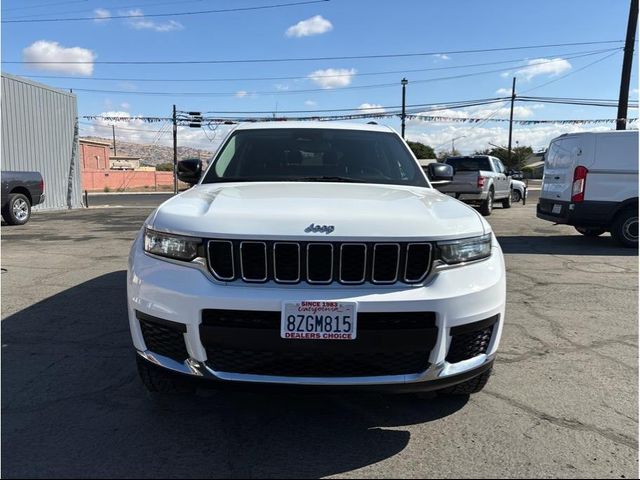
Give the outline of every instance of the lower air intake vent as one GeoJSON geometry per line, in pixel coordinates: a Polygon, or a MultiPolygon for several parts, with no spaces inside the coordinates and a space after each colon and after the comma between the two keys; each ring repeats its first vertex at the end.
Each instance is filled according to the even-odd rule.
{"type": "Polygon", "coordinates": [[[500,315],[497,315],[488,319],[470,324],[452,328],[451,333],[452,339],[446,361],[450,363],[455,363],[472,358],[478,355],[486,353],[492,338],[495,325],[500,315]]]}
{"type": "Polygon", "coordinates": [[[156,318],[139,312],[135,312],[141,327],[145,345],[149,351],[172,359],[181,362],[189,358],[184,339],[183,333],[186,332],[186,326],[178,323],[156,318]]]}

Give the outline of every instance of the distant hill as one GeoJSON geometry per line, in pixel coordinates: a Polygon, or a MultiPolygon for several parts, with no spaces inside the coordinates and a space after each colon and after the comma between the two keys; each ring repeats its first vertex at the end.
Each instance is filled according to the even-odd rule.
{"type": "MultiPolygon", "coordinates": [[[[173,147],[169,146],[144,144],[117,141],[116,146],[118,155],[140,157],[142,164],[151,165],[156,165],[162,163],[173,162],[173,147]]],[[[210,159],[214,152],[212,151],[182,146],[179,146],[177,150],[179,160],[186,158],[200,158],[206,162],[210,159]]],[[[88,137],[80,137],[83,139],[111,142],[110,138],[95,137],[92,136],[88,137]]],[[[113,154],[113,148],[110,153],[113,154]]]]}

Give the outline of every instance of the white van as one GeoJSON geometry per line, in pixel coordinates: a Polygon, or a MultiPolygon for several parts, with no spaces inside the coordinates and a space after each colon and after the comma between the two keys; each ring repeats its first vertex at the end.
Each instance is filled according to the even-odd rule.
{"type": "Polygon", "coordinates": [[[587,132],[562,135],[552,140],[546,155],[542,189],[537,209],[537,217],[556,223],[572,225],[582,234],[588,236],[597,236],[609,230],[618,242],[628,247],[638,247],[638,131],[587,132]]]}

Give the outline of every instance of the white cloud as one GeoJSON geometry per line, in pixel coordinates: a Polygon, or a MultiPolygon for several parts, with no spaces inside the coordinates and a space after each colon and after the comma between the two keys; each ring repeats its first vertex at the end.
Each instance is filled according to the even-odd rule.
{"type": "Polygon", "coordinates": [[[511,89],[505,88],[499,88],[495,93],[500,96],[511,96],[511,89]]]}
{"type": "Polygon", "coordinates": [[[638,88],[633,88],[635,89],[631,89],[631,95],[633,95],[638,96],[639,90],[638,88]]]}
{"type": "Polygon", "coordinates": [[[449,60],[452,58],[449,55],[445,54],[435,54],[434,56],[439,59],[444,60],[449,60]]]}
{"type": "Polygon", "coordinates": [[[336,69],[331,68],[317,70],[311,73],[308,77],[309,78],[322,88],[329,89],[348,86],[356,73],[356,69],[336,69]]]}
{"type": "Polygon", "coordinates": [[[131,91],[136,91],[138,86],[134,83],[129,81],[122,81],[117,83],[118,88],[122,90],[131,91]]]}
{"type": "Polygon", "coordinates": [[[134,29],[143,30],[143,29],[152,30],[158,32],[168,32],[177,30],[181,30],[185,27],[181,23],[174,20],[170,20],[166,22],[159,22],[146,18],[142,10],[138,8],[119,13],[123,15],[132,15],[134,18],[129,19],[127,23],[134,29]]]}
{"type": "Polygon", "coordinates": [[[333,26],[331,22],[320,15],[317,15],[308,19],[301,21],[287,29],[286,36],[291,37],[302,37],[322,34],[332,30],[333,26]]]}
{"type": "Polygon", "coordinates": [[[111,18],[111,13],[109,10],[101,8],[97,8],[99,9],[94,10],[95,19],[93,20],[97,23],[101,23],[106,21],[111,18]]]}
{"type": "Polygon", "coordinates": [[[241,91],[237,91],[235,95],[236,98],[243,98],[247,96],[248,94],[248,92],[243,90],[239,90],[241,91]]]}
{"type": "Polygon", "coordinates": [[[570,62],[561,58],[548,59],[544,58],[539,58],[528,61],[528,66],[518,70],[514,74],[524,77],[528,81],[539,75],[557,76],[570,70],[572,66],[570,62]]]}
{"type": "Polygon", "coordinates": [[[130,104],[127,102],[122,102],[120,105],[120,106],[123,110],[128,111],[130,108],[130,104]]]}
{"type": "Polygon", "coordinates": [[[304,105],[309,106],[317,106],[317,102],[312,100],[306,100],[304,103],[304,105]]]}
{"type": "MultiPolygon", "coordinates": [[[[504,119],[509,118],[510,112],[510,106],[506,106],[497,108],[490,108],[480,106],[463,109],[440,109],[422,112],[416,115],[428,116],[447,117],[455,119],[476,118],[484,119],[488,118],[497,119],[504,119]]],[[[542,104],[534,104],[529,107],[519,106],[514,106],[514,119],[528,119],[534,116],[534,110],[542,107],[542,104]]],[[[416,126],[423,126],[428,125],[424,122],[417,119],[410,119],[407,123],[416,126]]]]}
{"type": "Polygon", "coordinates": [[[363,113],[370,113],[374,114],[378,113],[382,113],[386,112],[385,108],[381,105],[377,104],[363,103],[358,107],[358,109],[363,111],[363,113]]]}
{"type": "Polygon", "coordinates": [[[73,47],[69,48],[61,46],[58,42],[40,40],[23,49],[22,53],[24,62],[46,62],[29,65],[29,68],[76,75],[91,76],[93,72],[94,65],[94,61],[97,56],[92,50],[79,47],[73,47]],[[86,62],[84,63],[52,63],[54,62],[86,62]]]}
{"type": "MultiPolygon", "coordinates": [[[[505,107],[498,109],[489,109],[491,108],[476,110],[469,116],[479,118],[486,118],[490,116],[494,116],[491,118],[508,118],[510,114],[510,107],[505,107]]],[[[514,108],[514,119],[526,119],[532,117],[534,114],[533,110],[529,107],[519,106],[515,105],[514,108]]]]}
{"type": "MultiPolygon", "coordinates": [[[[488,144],[505,145],[508,140],[508,123],[492,124],[466,124],[462,123],[438,124],[425,122],[413,121],[408,124],[407,135],[408,140],[417,141],[441,150],[451,149],[451,138],[465,136],[455,140],[455,148],[465,154],[492,147],[488,144]]],[[[552,139],[564,133],[573,133],[581,131],[606,131],[615,128],[614,124],[604,125],[569,125],[542,124],[538,125],[514,125],[513,136],[514,146],[516,141],[522,146],[531,146],[535,151],[546,148],[552,139]]]]}

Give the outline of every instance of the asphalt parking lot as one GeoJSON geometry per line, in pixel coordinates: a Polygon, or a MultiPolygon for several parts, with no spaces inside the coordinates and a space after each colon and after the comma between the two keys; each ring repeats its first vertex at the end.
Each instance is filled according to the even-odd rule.
{"type": "Polygon", "coordinates": [[[618,247],[608,235],[594,239],[582,237],[571,228],[536,220],[534,200],[508,210],[496,209],[490,219],[506,255],[508,275],[508,300],[506,324],[494,375],[485,390],[473,398],[422,400],[413,396],[347,395],[204,391],[193,397],[149,398],[138,379],[126,320],[125,275],[127,253],[134,234],[153,207],[100,208],[52,213],[37,213],[26,227],[2,227],[2,476],[7,477],[272,477],[289,478],[333,476],[348,477],[573,477],[638,478],[638,253],[618,247]]]}

